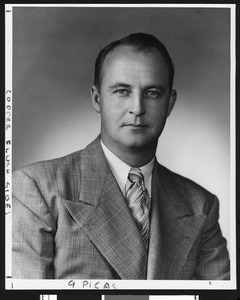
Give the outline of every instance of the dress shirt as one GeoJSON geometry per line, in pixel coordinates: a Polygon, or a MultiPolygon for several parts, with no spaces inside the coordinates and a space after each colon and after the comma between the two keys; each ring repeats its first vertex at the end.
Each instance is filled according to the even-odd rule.
{"type": "MultiPolygon", "coordinates": [[[[102,140],[101,141],[101,145],[106,158],[110,168],[112,172],[115,177],[118,184],[125,198],[126,194],[126,191],[129,185],[130,185],[130,181],[128,179],[128,175],[131,168],[132,167],[128,165],[121,160],[111,151],[105,146],[102,140]]],[[[139,168],[143,171],[142,172],[144,177],[144,183],[147,190],[151,198],[151,188],[152,172],[155,158],[153,158],[149,163],[139,168]]]]}

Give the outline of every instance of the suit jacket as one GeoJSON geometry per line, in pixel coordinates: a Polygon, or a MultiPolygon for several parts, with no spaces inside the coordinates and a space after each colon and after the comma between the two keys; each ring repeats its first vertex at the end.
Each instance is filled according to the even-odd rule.
{"type": "Polygon", "coordinates": [[[195,183],[166,169],[155,161],[152,178],[152,199],[149,248],[147,252],[136,224],[129,210],[128,206],[108,165],[104,155],[98,138],[83,150],[74,153],[58,159],[35,163],[15,172],[13,176],[13,278],[64,279],[146,279],[146,273],[142,265],[147,262],[147,279],[229,279],[229,259],[226,247],[226,241],[223,237],[218,222],[218,202],[217,198],[195,183]]]}

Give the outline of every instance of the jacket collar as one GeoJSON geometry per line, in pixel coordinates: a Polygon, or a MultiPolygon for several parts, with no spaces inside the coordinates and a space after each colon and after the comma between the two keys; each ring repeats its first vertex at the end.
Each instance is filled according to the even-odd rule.
{"type": "Polygon", "coordinates": [[[78,187],[79,195],[78,201],[69,201],[65,200],[64,203],[72,216],[85,233],[116,271],[122,279],[145,279],[146,275],[146,271],[143,267],[147,262],[147,252],[136,224],[128,208],[127,204],[113,175],[107,163],[100,145],[99,138],[82,151],[82,155],[81,162],[78,166],[78,174],[73,175],[76,177],[75,183],[78,187]]]}
{"type": "Polygon", "coordinates": [[[153,170],[152,191],[153,191],[152,198],[149,251],[147,279],[177,279],[186,260],[188,254],[191,249],[193,244],[203,225],[206,217],[205,215],[193,215],[183,201],[178,192],[178,184],[174,180],[173,173],[163,167],[156,162],[153,170]]]}

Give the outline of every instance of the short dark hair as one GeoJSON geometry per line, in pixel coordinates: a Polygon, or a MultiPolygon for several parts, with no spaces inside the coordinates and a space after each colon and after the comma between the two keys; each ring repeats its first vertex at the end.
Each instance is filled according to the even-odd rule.
{"type": "Polygon", "coordinates": [[[170,88],[171,90],[173,85],[174,71],[174,65],[165,45],[161,42],[154,36],[150,34],[142,33],[133,33],[129,35],[111,43],[101,50],[97,58],[95,63],[94,84],[99,90],[101,85],[103,65],[107,55],[118,46],[128,46],[133,48],[133,51],[140,52],[140,51],[156,49],[165,59],[168,65],[169,69],[169,80],[170,88]]]}

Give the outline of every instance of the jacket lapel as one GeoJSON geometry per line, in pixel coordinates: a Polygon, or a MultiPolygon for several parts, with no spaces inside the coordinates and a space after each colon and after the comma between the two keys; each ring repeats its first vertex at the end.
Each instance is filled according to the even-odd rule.
{"type": "Polygon", "coordinates": [[[63,200],[64,204],[76,222],[116,271],[122,279],[144,279],[146,275],[143,265],[146,265],[147,253],[137,226],[130,212],[117,183],[107,163],[101,148],[99,141],[95,141],[83,151],[81,163],[78,164],[78,176],[75,172],[75,185],[78,186],[79,196],[79,200],[75,201],[63,200]]]}
{"type": "Polygon", "coordinates": [[[169,176],[168,172],[156,162],[154,167],[152,181],[152,204],[151,215],[150,236],[148,266],[148,270],[147,279],[178,279],[178,276],[186,260],[188,254],[198,234],[202,227],[206,217],[205,215],[192,216],[178,194],[176,187],[169,176]]]}

